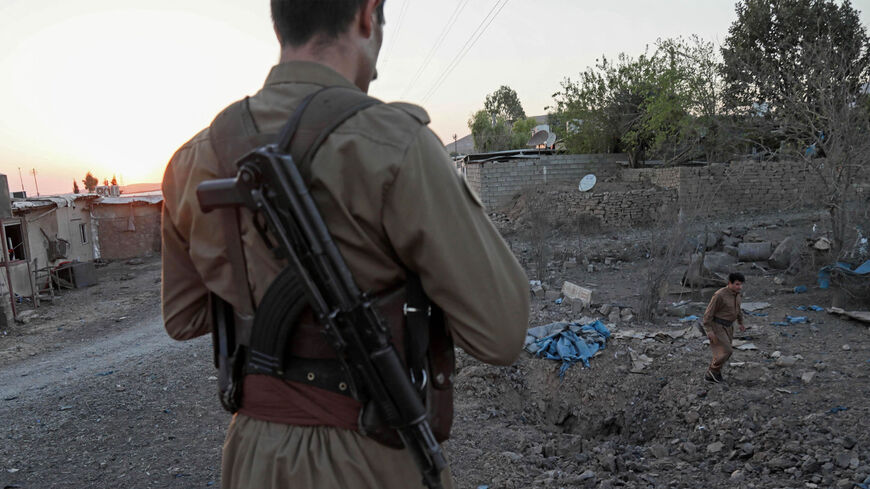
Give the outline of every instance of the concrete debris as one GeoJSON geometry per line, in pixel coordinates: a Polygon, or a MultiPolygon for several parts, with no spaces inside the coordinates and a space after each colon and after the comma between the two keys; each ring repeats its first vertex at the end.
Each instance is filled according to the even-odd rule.
{"type": "Polygon", "coordinates": [[[771,257],[772,251],[772,244],[768,241],[764,242],[752,243],[746,243],[746,242],[738,244],[738,257],[739,261],[744,262],[767,261],[771,257]]]}
{"type": "Polygon", "coordinates": [[[592,300],[592,290],[575,284],[571,282],[565,281],[562,287],[562,295],[573,302],[578,301],[583,304],[584,307],[590,307],[592,300]]]}
{"type": "Polygon", "coordinates": [[[813,248],[820,251],[827,251],[831,249],[832,243],[830,239],[822,237],[813,244],[813,248]]]}
{"type": "Polygon", "coordinates": [[[753,312],[761,310],[768,308],[771,304],[767,302],[744,302],[741,306],[742,310],[748,312],[753,312]]]}
{"type": "Polygon", "coordinates": [[[861,322],[870,323],[870,311],[845,311],[844,309],[833,307],[826,310],[828,313],[833,314],[844,316],[861,322]]]}
{"type": "Polygon", "coordinates": [[[758,348],[755,344],[751,343],[747,343],[736,347],[738,350],[745,351],[753,351],[758,350],[758,348]]]}
{"type": "Polygon", "coordinates": [[[639,354],[633,351],[630,351],[631,365],[630,373],[641,373],[642,371],[653,363],[653,359],[649,357],[644,354],[639,354]]]}

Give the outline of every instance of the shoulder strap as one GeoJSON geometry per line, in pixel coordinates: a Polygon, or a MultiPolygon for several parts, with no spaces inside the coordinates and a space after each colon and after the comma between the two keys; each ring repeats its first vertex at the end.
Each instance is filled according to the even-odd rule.
{"type": "MultiPolygon", "coordinates": [[[[236,174],[235,162],[248,151],[268,142],[273,136],[261,134],[249,110],[249,100],[247,97],[231,105],[216,117],[209,128],[209,139],[219,164],[219,177],[230,178],[236,174]]],[[[237,305],[236,312],[248,316],[252,315],[255,309],[253,296],[248,285],[245,260],[239,228],[240,211],[236,209],[217,209],[223,223],[223,228],[226,239],[228,257],[231,265],[234,284],[244,284],[249,293],[242,295],[243,303],[237,305]]]]}

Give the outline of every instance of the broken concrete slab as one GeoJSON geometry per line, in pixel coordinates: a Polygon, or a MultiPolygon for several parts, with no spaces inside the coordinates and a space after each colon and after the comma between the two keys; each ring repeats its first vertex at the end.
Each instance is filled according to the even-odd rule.
{"type": "Polygon", "coordinates": [[[753,312],[761,310],[768,308],[771,304],[767,302],[744,302],[741,306],[742,309],[747,312],[753,312]]]}
{"type": "Polygon", "coordinates": [[[848,318],[870,324],[870,311],[847,311],[841,308],[833,307],[827,309],[827,313],[844,316],[848,318]]]}
{"type": "Polygon", "coordinates": [[[561,294],[567,299],[573,302],[578,302],[582,303],[584,307],[589,307],[592,302],[592,290],[567,281],[563,283],[561,294]]]}

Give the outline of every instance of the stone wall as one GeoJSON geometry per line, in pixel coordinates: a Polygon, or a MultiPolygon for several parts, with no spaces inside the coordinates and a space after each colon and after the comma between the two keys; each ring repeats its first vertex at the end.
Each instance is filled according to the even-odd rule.
{"type": "Polygon", "coordinates": [[[466,166],[466,176],[472,188],[477,191],[484,205],[490,208],[497,207],[505,204],[527,187],[547,183],[579,183],[583,176],[592,173],[600,179],[619,175],[621,167],[619,162],[625,159],[625,155],[617,154],[555,155],[532,159],[518,159],[502,162],[471,163],[466,166]]]}
{"type": "Polygon", "coordinates": [[[655,222],[659,217],[661,210],[670,206],[676,202],[678,197],[677,191],[673,189],[651,188],[640,190],[631,190],[623,192],[583,193],[576,191],[569,192],[557,205],[560,210],[573,218],[578,218],[582,216],[592,216],[602,227],[643,226],[655,222]]]}
{"type": "Polygon", "coordinates": [[[726,210],[730,212],[762,211],[766,212],[816,207],[820,207],[821,198],[824,192],[824,187],[811,167],[804,162],[762,162],[749,161],[727,164],[714,164],[702,167],[679,167],[680,174],[679,197],[682,209],[698,209],[704,214],[716,214],[726,210]]]}
{"type": "Polygon", "coordinates": [[[670,189],[679,189],[681,180],[681,168],[677,167],[669,167],[665,168],[623,169],[621,173],[622,180],[628,182],[645,182],[655,186],[670,189]]]}

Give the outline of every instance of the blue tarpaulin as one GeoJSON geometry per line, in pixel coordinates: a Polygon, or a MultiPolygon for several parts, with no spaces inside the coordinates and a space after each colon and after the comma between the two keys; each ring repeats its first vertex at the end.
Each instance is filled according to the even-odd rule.
{"type": "Polygon", "coordinates": [[[600,320],[585,325],[575,322],[559,322],[529,329],[525,342],[525,350],[537,357],[563,361],[559,373],[560,378],[564,377],[566,370],[577,362],[581,362],[589,368],[589,359],[598,351],[604,348],[607,340],[610,336],[610,331],[600,320]]]}
{"type": "Polygon", "coordinates": [[[853,269],[851,264],[843,262],[838,262],[834,265],[830,265],[822,268],[818,274],[818,283],[820,288],[825,289],[829,288],[830,282],[831,272],[836,270],[847,275],[870,275],[870,259],[858,267],[853,269]]]}
{"type": "Polygon", "coordinates": [[[813,305],[809,306],[794,306],[794,309],[801,311],[813,311],[817,312],[824,311],[824,308],[821,307],[816,305],[813,305]]]}

